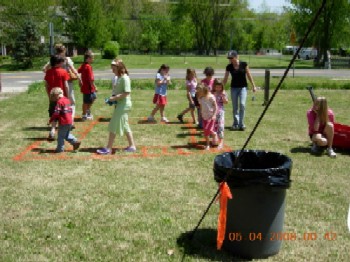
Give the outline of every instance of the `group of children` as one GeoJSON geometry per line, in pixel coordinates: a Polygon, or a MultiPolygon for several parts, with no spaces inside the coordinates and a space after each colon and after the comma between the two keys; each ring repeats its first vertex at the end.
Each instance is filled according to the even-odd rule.
{"type": "MultiPolygon", "coordinates": [[[[71,134],[71,130],[74,129],[75,103],[74,92],[72,87],[73,81],[77,79],[83,96],[82,115],[82,121],[94,119],[91,113],[91,107],[96,98],[97,89],[94,83],[94,76],[91,64],[94,59],[93,54],[89,51],[84,54],[84,63],[76,70],[71,59],[65,56],[65,47],[60,45],[56,47],[56,55],[52,56],[49,63],[44,66],[43,70],[45,73],[45,85],[49,100],[49,113],[51,129],[49,133],[49,140],[54,140],[57,122],[60,124],[57,137],[58,142],[56,150],[57,153],[64,151],[64,139],[73,145],[73,149],[78,149],[81,143],[71,134]],[[72,79],[72,72],[76,79],[72,79]]],[[[210,149],[210,137],[212,137],[212,145],[217,146],[219,150],[223,147],[224,127],[224,106],[228,101],[223,84],[219,79],[213,79],[214,71],[210,66],[203,71],[206,76],[200,83],[198,83],[195,69],[187,69],[186,78],[186,93],[189,103],[189,107],[179,114],[177,117],[182,124],[183,118],[186,113],[190,112],[194,124],[198,124],[198,128],[203,128],[206,145],[205,149],[210,149]],[[198,123],[196,120],[195,110],[197,109],[197,113],[198,123]]],[[[159,110],[162,122],[168,123],[169,121],[165,116],[164,111],[167,101],[167,92],[168,86],[171,82],[168,65],[162,64],[156,75],[155,84],[155,93],[153,99],[155,106],[148,118],[149,123],[155,121],[155,115],[159,110]]],[[[113,60],[112,64],[117,64],[122,60],[113,60]]]]}
{"type": "Polygon", "coordinates": [[[84,63],[76,70],[71,59],[65,56],[66,48],[60,44],[55,47],[56,51],[56,55],[54,55],[50,58],[50,62],[44,66],[45,78],[44,76],[46,90],[49,100],[49,121],[48,123],[51,127],[48,139],[52,141],[55,137],[57,122],[59,123],[59,126],[57,138],[58,143],[55,152],[59,153],[64,151],[64,139],[73,145],[74,150],[78,149],[81,143],[71,134],[71,130],[75,128],[74,124],[75,110],[75,101],[73,87],[73,80],[79,80],[80,89],[83,94],[83,102],[82,109],[83,111],[82,120],[93,119],[91,112],[91,107],[96,98],[96,92],[97,90],[94,84],[94,77],[91,65],[94,58],[91,52],[87,51],[84,56],[84,63]]]}
{"type": "MultiPolygon", "coordinates": [[[[71,59],[65,56],[66,49],[60,44],[56,48],[56,54],[50,58],[50,62],[45,65],[43,69],[45,73],[45,85],[49,101],[49,124],[51,128],[49,134],[49,140],[54,140],[58,121],[59,127],[57,134],[57,146],[55,152],[59,153],[64,151],[64,139],[72,145],[74,150],[80,147],[81,142],[77,140],[71,132],[74,128],[75,102],[73,87],[73,80],[78,80],[83,97],[82,113],[82,120],[92,120],[91,107],[95,100],[97,89],[94,83],[94,76],[91,64],[95,58],[90,51],[85,53],[83,64],[76,70],[71,59]]],[[[198,83],[196,71],[190,68],[186,70],[186,94],[189,104],[177,117],[180,122],[184,123],[184,115],[190,112],[193,123],[202,128],[206,142],[205,150],[210,150],[210,136],[212,140],[212,145],[222,149],[223,145],[225,117],[224,104],[228,104],[228,98],[225,91],[223,81],[214,78],[214,69],[207,66],[204,71],[205,77],[198,83]],[[195,113],[197,109],[197,120],[195,113]]],[[[115,109],[116,121],[125,123],[121,126],[115,124],[110,129],[110,139],[107,147],[96,152],[100,154],[111,153],[111,147],[116,133],[126,134],[129,142],[129,147],[125,148],[127,152],[135,152],[136,148],[128,122],[127,113],[131,106],[130,94],[131,88],[127,70],[125,66],[120,59],[112,60],[112,71],[116,74],[112,81],[113,91],[112,96],[108,99],[108,103],[116,103],[117,99],[120,105],[115,109]]],[[[332,150],[332,143],[334,132],[333,115],[329,112],[325,98],[320,98],[315,101],[314,108],[308,111],[309,133],[313,143],[312,151],[316,152],[319,146],[328,146],[327,152],[330,157],[335,157],[336,153],[332,150]]],[[[155,115],[159,110],[162,122],[169,123],[164,113],[167,102],[167,92],[168,86],[171,82],[169,73],[170,67],[164,63],[157,72],[155,82],[155,93],[153,99],[155,106],[148,118],[149,123],[155,121],[155,115]]]]}
{"type": "MultiPolygon", "coordinates": [[[[218,149],[222,149],[223,145],[224,131],[224,104],[228,103],[228,100],[222,81],[214,78],[214,70],[210,67],[206,67],[204,73],[206,77],[199,83],[198,83],[195,69],[187,69],[186,74],[186,95],[190,105],[177,116],[178,120],[182,123],[184,123],[183,118],[186,113],[190,112],[194,124],[198,124],[198,128],[203,128],[203,131],[206,142],[206,150],[210,150],[210,136],[212,139],[212,146],[218,146],[218,149]],[[197,108],[197,113],[198,123],[196,120],[195,111],[197,108]]],[[[167,123],[168,121],[164,114],[164,109],[167,102],[167,87],[170,82],[169,69],[168,65],[162,64],[158,71],[155,82],[155,94],[153,100],[155,107],[148,118],[149,123],[155,121],[154,116],[159,109],[162,121],[167,123]]]]}

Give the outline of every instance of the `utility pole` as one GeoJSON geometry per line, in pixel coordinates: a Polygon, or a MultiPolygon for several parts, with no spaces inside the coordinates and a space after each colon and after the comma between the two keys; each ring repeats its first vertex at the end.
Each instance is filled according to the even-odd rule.
{"type": "Polygon", "coordinates": [[[50,42],[50,55],[54,55],[54,26],[52,22],[50,22],[49,25],[50,42]]]}

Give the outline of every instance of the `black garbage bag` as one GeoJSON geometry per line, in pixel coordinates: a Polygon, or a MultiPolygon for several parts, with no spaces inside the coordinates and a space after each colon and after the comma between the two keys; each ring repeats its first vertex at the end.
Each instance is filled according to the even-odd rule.
{"type": "Polygon", "coordinates": [[[253,185],[265,185],[273,187],[289,188],[291,182],[290,177],[292,166],[292,160],[288,157],[282,154],[275,152],[269,152],[261,150],[244,150],[235,167],[234,166],[236,160],[240,154],[240,150],[228,152],[216,156],[214,162],[214,179],[218,182],[222,182],[226,176],[226,181],[230,183],[230,187],[243,187],[253,185]]]}
{"type": "Polygon", "coordinates": [[[227,214],[225,236],[223,243],[223,248],[235,256],[251,259],[258,258],[266,258],[278,253],[282,243],[282,239],[274,239],[273,235],[279,232],[283,232],[286,192],[291,183],[290,176],[291,174],[292,162],[290,158],[279,153],[259,150],[246,150],[240,155],[240,151],[227,152],[217,156],[214,161],[214,177],[217,182],[221,182],[225,179],[229,187],[233,197],[227,201],[227,214]],[[259,240],[250,237],[257,234],[260,236],[259,240]],[[238,237],[234,240],[232,236],[238,237]]]}

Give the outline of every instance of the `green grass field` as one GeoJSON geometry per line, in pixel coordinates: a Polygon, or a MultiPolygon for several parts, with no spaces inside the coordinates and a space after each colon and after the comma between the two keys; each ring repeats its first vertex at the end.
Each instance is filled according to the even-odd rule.
{"type": "MultiPolygon", "coordinates": [[[[228,61],[225,55],[215,56],[181,56],[159,55],[119,55],[118,57],[123,59],[128,68],[133,69],[153,69],[157,70],[163,63],[170,65],[170,67],[180,69],[189,67],[196,68],[203,68],[203,65],[210,65],[215,69],[224,69],[228,63],[228,61]]],[[[286,68],[289,64],[292,57],[291,55],[280,55],[276,56],[258,55],[240,55],[240,60],[248,62],[250,68],[286,68]]],[[[109,69],[110,65],[111,59],[102,59],[100,55],[96,53],[93,65],[95,70],[109,69]]],[[[42,57],[34,59],[33,68],[28,70],[41,70],[43,66],[49,61],[49,57],[42,57]]],[[[297,59],[294,65],[296,69],[307,68],[313,68],[313,60],[303,60],[297,59]]],[[[11,58],[0,62],[0,71],[11,71],[16,70],[15,64],[11,64],[11,58]]],[[[72,59],[76,65],[80,65],[83,61],[83,56],[77,56],[72,59]]]]}
{"type": "MultiPolygon", "coordinates": [[[[176,123],[176,115],[187,106],[184,90],[170,90],[165,114],[174,123],[168,124],[144,124],[143,120],[152,109],[153,90],[134,89],[132,93],[133,109],[129,116],[138,150],[136,154],[128,154],[118,151],[113,156],[97,157],[93,152],[107,143],[107,118],[111,117],[111,108],[102,102],[111,92],[106,88],[100,88],[98,101],[93,106],[94,117],[102,117],[101,121],[91,122],[77,122],[73,133],[82,140],[81,149],[75,153],[67,145],[67,152],[59,156],[52,153],[56,144],[47,142],[47,99],[43,89],[12,96],[0,100],[0,195],[1,201],[0,224],[0,261],[210,261],[235,261],[229,253],[216,250],[216,230],[219,207],[217,201],[209,211],[192,243],[183,241],[185,235],[194,228],[217,189],[212,172],[214,157],[222,152],[215,150],[204,152],[198,147],[187,147],[193,137],[198,143],[204,138],[188,126],[176,123]]],[[[350,261],[350,234],[346,226],[346,220],[349,203],[349,152],[337,150],[338,155],[335,160],[325,156],[310,155],[310,142],[307,134],[306,111],[312,103],[307,90],[281,90],[275,99],[247,149],[259,149],[284,153],[293,160],[291,188],[287,190],[284,232],[296,233],[298,239],[283,242],[280,252],[264,261],[350,261]],[[302,240],[305,233],[317,233],[317,240],[302,240]],[[328,241],[323,237],[331,232],[336,239],[328,241]]],[[[254,102],[248,96],[246,118],[247,131],[243,132],[225,131],[225,149],[240,150],[262,111],[263,92],[259,91],[254,102]]],[[[326,95],[339,123],[350,124],[348,109],[350,90],[317,90],[317,95],[326,95]]],[[[226,127],[232,125],[231,104],[226,106],[226,127]]],[[[116,139],[114,148],[119,149],[127,145],[125,137],[116,139]]],[[[76,91],[79,115],[82,98],[76,91]]]]}

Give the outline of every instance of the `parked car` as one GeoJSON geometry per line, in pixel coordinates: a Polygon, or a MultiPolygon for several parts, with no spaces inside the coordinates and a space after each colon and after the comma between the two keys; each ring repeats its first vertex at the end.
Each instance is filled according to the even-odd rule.
{"type": "Polygon", "coordinates": [[[302,48],[299,53],[298,56],[299,59],[306,59],[304,60],[315,59],[317,56],[317,49],[311,48],[302,48]]]}

